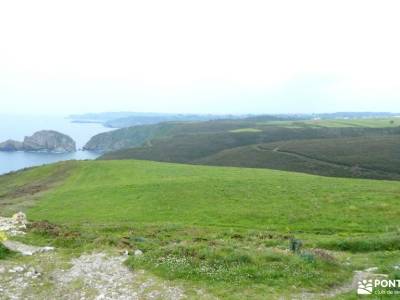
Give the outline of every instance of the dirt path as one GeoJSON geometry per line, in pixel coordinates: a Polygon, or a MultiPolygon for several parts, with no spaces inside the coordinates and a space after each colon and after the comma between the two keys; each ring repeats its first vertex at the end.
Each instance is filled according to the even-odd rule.
{"type": "MultiPolygon", "coordinates": [[[[350,171],[351,171],[353,167],[345,164],[343,164],[336,162],[332,162],[323,160],[313,157],[295,152],[286,151],[282,150],[278,147],[277,147],[273,149],[265,148],[259,145],[255,145],[255,149],[259,151],[265,151],[276,152],[285,155],[290,156],[307,161],[318,164],[327,166],[332,168],[343,169],[350,171]]],[[[400,175],[397,173],[388,172],[384,170],[374,169],[363,167],[358,167],[358,172],[374,172],[393,177],[397,177],[400,175]]]]}
{"type": "Polygon", "coordinates": [[[41,253],[30,257],[26,257],[22,260],[14,260],[0,261],[0,299],[23,299],[31,300],[64,299],[73,300],[94,299],[98,300],[103,299],[117,300],[154,299],[178,300],[186,297],[183,289],[158,278],[150,275],[143,271],[131,272],[124,264],[126,256],[108,254],[100,252],[100,253],[85,254],[71,260],[66,260],[55,253],[41,253]]]}
{"type": "Polygon", "coordinates": [[[65,299],[113,299],[117,300],[132,299],[182,299],[184,295],[182,289],[174,287],[154,278],[145,278],[144,272],[140,272],[132,273],[123,263],[127,257],[120,256],[109,256],[104,253],[96,253],[92,254],[88,254],[72,260],[72,267],[68,270],[60,271],[56,271],[53,275],[57,284],[58,290],[63,293],[57,295],[60,299],[64,299],[63,291],[69,291],[78,283],[80,289],[71,292],[65,299]]]}
{"type": "MultiPolygon", "coordinates": [[[[149,299],[176,300],[187,298],[183,288],[139,270],[131,271],[124,263],[129,256],[120,254],[115,250],[109,249],[107,253],[103,252],[87,253],[75,258],[71,253],[62,253],[51,247],[40,247],[28,245],[11,239],[15,236],[24,236],[27,222],[25,214],[19,213],[10,218],[0,217],[0,228],[4,234],[1,241],[6,248],[21,254],[4,260],[0,260],[0,300],[52,300],[56,299],[65,300],[142,300],[149,299]]],[[[201,290],[190,289],[190,298],[213,299],[201,290]]]]}

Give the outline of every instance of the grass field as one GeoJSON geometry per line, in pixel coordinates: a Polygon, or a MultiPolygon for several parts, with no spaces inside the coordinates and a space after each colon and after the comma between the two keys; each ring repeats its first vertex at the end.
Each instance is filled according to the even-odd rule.
{"type": "MultiPolygon", "coordinates": [[[[210,226],[230,226],[246,228],[258,228],[270,230],[282,230],[287,228],[288,219],[295,230],[316,231],[332,230],[341,231],[350,214],[353,218],[359,204],[365,209],[365,197],[373,197],[383,204],[392,201],[388,208],[393,211],[393,220],[385,214],[380,217],[376,209],[380,204],[368,203],[372,206],[363,213],[373,212],[375,221],[397,229],[397,219],[393,210],[399,197],[391,198],[392,195],[400,192],[400,184],[391,182],[359,181],[351,181],[344,179],[332,179],[274,171],[177,165],[135,161],[117,161],[107,162],[99,161],[80,164],[78,168],[63,186],[41,200],[30,212],[32,217],[62,223],[73,223],[112,224],[117,217],[118,221],[148,223],[155,224],[169,222],[176,224],[210,226]],[[332,193],[331,186],[340,184],[340,192],[332,193]],[[356,209],[343,207],[345,202],[349,206],[356,206],[356,209]],[[286,214],[281,215],[272,213],[276,210],[286,214]],[[286,201],[281,200],[284,193],[286,201]],[[319,210],[325,211],[322,216],[319,210]],[[50,216],[47,211],[53,211],[50,216]]],[[[354,230],[380,232],[383,227],[372,224],[368,218],[357,219],[351,223],[354,230]]]]}
{"type": "MultiPolygon", "coordinates": [[[[278,298],[283,295],[290,297],[304,292],[323,293],[349,281],[354,270],[376,266],[393,278],[398,275],[392,266],[397,263],[400,252],[399,216],[400,182],[331,178],[269,170],[213,167],[172,164],[141,161],[96,161],[64,163],[38,168],[0,177],[3,208],[17,209],[11,204],[36,197],[27,210],[30,220],[47,220],[75,234],[55,236],[47,232],[34,231],[24,238],[32,243],[49,244],[71,251],[81,251],[106,247],[115,247],[144,250],[144,256],[130,259],[128,263],[132,268],[144,268],[160,276],[192,286],[197,286],[225,299],[253,299],[278,298]],[[292,239],[301,240],[303,246],[297,253],[288,250],[292,239]],[[54,184],[42,185],[61,170],[68,170],[66,176],[60,176],[54,184]],[[34,182],[44,186],[39,192],[28,189],[34,182]],[[21,191],[17,196],[15,190],[21,191]]],[[[352,295],[344,295],[341,299],[356,299],[352,295]]]]}

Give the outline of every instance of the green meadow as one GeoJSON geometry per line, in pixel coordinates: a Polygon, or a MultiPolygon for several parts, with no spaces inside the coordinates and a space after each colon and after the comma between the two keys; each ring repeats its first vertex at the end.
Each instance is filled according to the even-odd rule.
{"type": "MultiPolygon", "coordinates": [[[[130,258],[127,263],[132,269],[144,269],[164,278],[192,287],[203,288],[213,295],[227,299],[272,299],[286,296],[290,298],[306,293],[322,294],[336,289],[352,280],[353,271],[374,267],[394,278],[399,275],[393,268],[400,254],[400,230],[398,219],[400,212],[400,182],[392,181],[332,178],[263,169],[199,166],[128,160],[117,161],[66,162],[27,170],[0,177],[0,203],[2,210],[9,213],[24,208],[30,220],[47,222],[62,229],[56,232],[40,228],[33,229],[23,240],[33,244],[53,245],[67,252],[76,253],[109,247],[133,251],[138,248],[144,252],[143,256],[130,258]]],[[[337,294],[337,299],[355,299],[355,293],[337,294]]]]}

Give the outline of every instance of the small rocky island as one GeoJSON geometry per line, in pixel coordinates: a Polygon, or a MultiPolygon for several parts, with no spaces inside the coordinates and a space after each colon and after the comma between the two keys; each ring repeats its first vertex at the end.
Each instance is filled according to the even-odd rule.
{"type": "Polygon", "coordinates": [[[0,143],[0,151],[21,151],[44,152],[52,152],[57,153],[76,152],[76,144],[74,140],[70,137],[64,134],[60,133],[56,131],[48,130],[43,130],[35,133],[31,136],[25,138],[23,142],[12,140],[8,140],[4,142],[0,143]]]}

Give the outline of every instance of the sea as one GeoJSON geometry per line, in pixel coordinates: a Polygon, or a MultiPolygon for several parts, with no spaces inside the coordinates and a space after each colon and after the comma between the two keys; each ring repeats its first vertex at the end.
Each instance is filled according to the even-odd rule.
{"type": "Polygon", "coordinates": [[[101,154],[82,150],[83,146],[89,141],[92,136],[100,133],[109,131],[114,129],[105,127],[101,124],[95,123],[74,123],[66,117],[62,116],[45,116],[13,115],[0,115],[0,142],[11,139],[23,141],[24,137],[32,135],[35,132],[41,130],[55,130],[68,135],[76,141],[78,151],[71,153],[65,153],[61,154],[57,153],[27,152],[4,152],[0,151],[0,175],[13,171],[29,167],[37,166],[68,160],[78,160],[95,159],[101,154]]]}

